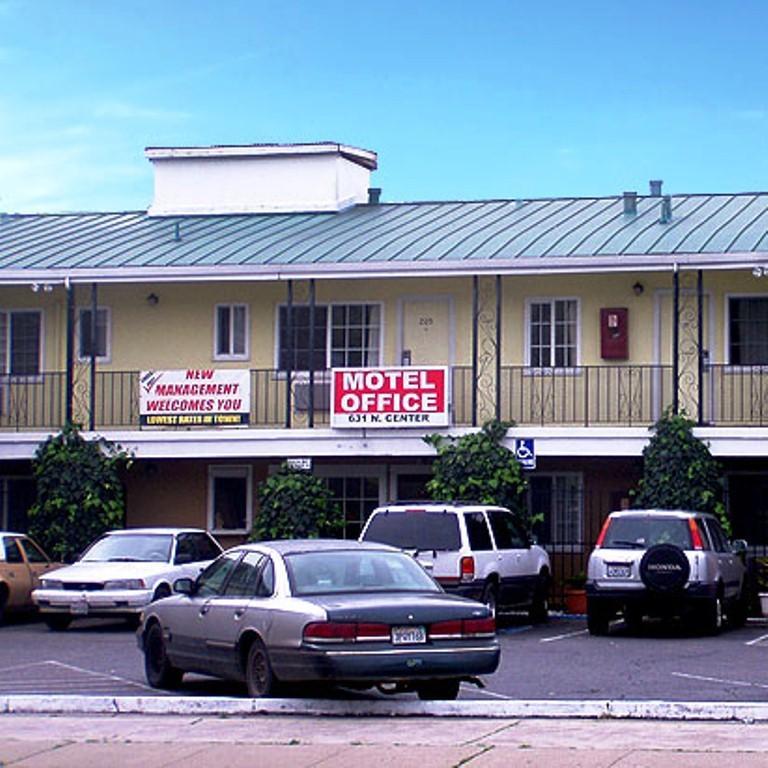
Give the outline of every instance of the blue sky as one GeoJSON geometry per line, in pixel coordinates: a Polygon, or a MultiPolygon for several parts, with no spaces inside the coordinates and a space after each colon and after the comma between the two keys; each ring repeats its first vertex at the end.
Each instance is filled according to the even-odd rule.
{"type": "Polygon", "coordinates": [[[768,2],[764,0],[527,1],[385,0],[378,2],[227,0],[0,0],[0,211],[141,210],[151,203],[152,175],[144,147],[333,140],[378,151],[380,165],[371,182],[382,187],[384,201],[611,195],[634,189],[645,193],[649,178],[665,179],[664,192],[732,192],[768,189],[768,2]]]}

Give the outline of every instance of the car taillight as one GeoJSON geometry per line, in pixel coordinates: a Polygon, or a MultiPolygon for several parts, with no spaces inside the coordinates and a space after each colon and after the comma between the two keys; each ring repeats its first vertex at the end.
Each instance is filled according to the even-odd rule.
{"type": "Polygon", "coordinates": [[[699,530],[696,520],[689,518],[688,521],[689,527],[693,548],[700,551],[704,549],[700,531],[699,530]]]}
{"type": "Polygon", "coordinates": [[[460,573],[460,580],[463,582],[470,582],[474,580],[475,576],[475,564],[473,556],[465,556],[460,559],[459,569],[460,573]]]}
{"type": "Polygon", "coordinates": [[[359,641],[390,640],[390,629],[388,625],[377,623],[333,622],[313,622],[305,626],[303,636],[304,642],[317,643],[338,643],[359,641]]]}
{"type": "Polygon", "coordinates": [[[598,548],[602,547],[605,538],[610,525],[611,519],[607,517],[604,522],[596,542],[595,547],[598,548]]]}
{"type": "Polygon", "coordinates": [[[451,620],[433,623],[429,629],[429,635],[430,639],[455,639],[467,637],[489,637],[495,635],[496,627],[495,618],[489,617],[488,618],[478,619],[451,620]]]}

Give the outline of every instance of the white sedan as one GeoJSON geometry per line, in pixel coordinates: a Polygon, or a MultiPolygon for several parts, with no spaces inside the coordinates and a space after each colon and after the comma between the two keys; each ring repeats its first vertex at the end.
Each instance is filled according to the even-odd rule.
{"type": "Polygon", "coordinates": [[[207,531],[189,528],[135,528],[108,532],[91,544],[79,560],[42,578],[39,588],[33,591],[32,597],[48,627],[53,630],[65,630],[74,618],[91,617],[122,617],[137,626],[142,609],[150,602],[171,595],[173,580],[186,577],[194,579],[223,549],[207,531]]]}

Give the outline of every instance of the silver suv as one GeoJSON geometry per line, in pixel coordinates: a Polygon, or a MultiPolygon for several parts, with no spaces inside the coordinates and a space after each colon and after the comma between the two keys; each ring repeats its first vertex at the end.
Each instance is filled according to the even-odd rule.
{"type": "Polygon", "coordinates": [[[633,510],[612,512],[606,520],[588,563],[586,588],[588,630],[593,635],[608,634],[611,619],[620,613],[631,630],[638,629],[645,616],[693,618],[705,632],[714,634],[720,630],[726,616],[732,625],[740,626],[746,621],[748,597],[745,585],[746,568],[745,564],[746,542],[740,540],[729,542],[717,518],[710,514],[678,510],[633,510]]]}
{"type": "Polygon", "coordinates": [[[487,604],[493,613],[521,609],[527,610],[532,621],[540,622],[548,619],[548,596],[551,570],[549,557],[544,549],[532,542],[516,516],[506,508],[475,504],[432,502],[392,503],[374,510],[360,536],[360,541],[373,541],[396,546],[412,554],[446,591],[478,600],[487,604]]]}

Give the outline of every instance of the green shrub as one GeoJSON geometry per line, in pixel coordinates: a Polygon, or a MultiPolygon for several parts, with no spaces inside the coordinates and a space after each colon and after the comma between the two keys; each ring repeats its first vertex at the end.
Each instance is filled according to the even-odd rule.
{"type": "Polygon", "coordinates": [[[330,491],[322,480],[304,471],[294,470],[283,464],[277,473],[270,476],[261,485],[258,492],[259,508],[250,537],[250,541],[301,538],[338,537],[343,529],[343,516],[330,491]]]}
{"type": "Polygon", "coordinates": [[[725,511],[721,467],[711,454],[707,444],[694,436],[693,431],[695,423],[683,414],[672,414],[668,409],[652,428],[654,433],[643,452],[643,474],[635,491],[631,492],[632,504],[635,508],[653,508],[684,509],[712,513],[718,516],[727,536],[731,536],[731,526],[725,511]]]}
{"type": "Polygon", "coordinates": [[[106,531],[124,526],[125,502],[120,472],[131,465],[131,457],[118,446],[102,438],[86,441],[74,425],[68,425],[58,434],[49,438],[37,449],[33,462],[33,471],[36,482],[36,501],[29,511],[29,531],[54,558],[69,561],[73,560],[95,539],[106,531]]]}

